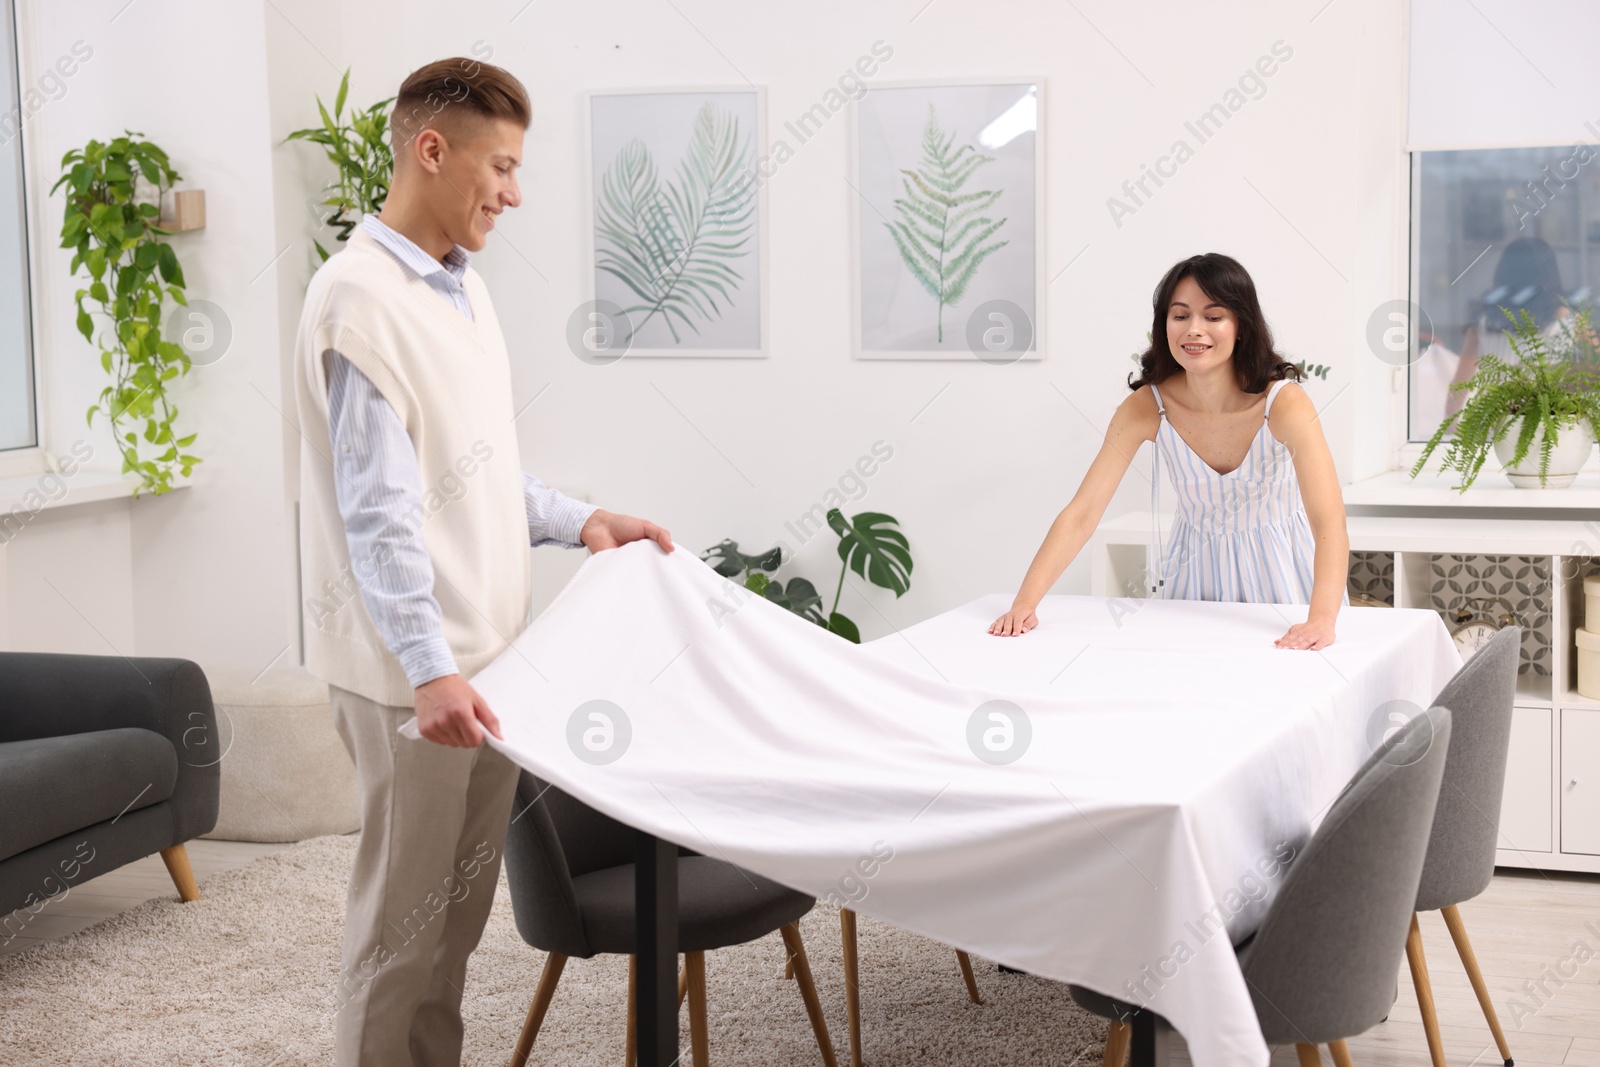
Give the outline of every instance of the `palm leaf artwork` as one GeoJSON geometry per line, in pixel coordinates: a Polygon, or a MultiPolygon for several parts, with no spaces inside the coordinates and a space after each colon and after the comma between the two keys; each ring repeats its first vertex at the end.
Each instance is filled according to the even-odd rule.
{"type": "Polygon", "coordinates": [[[923,134],[923,162],[917,170],[902,169],[905,197],[894,200],[900,219],[886,224],[908,270],[937,302],[937,341],[943,343],[942,314],[945,306],[959,303],[978,268],[988,256],[1008,244],[1007,240],[989,241],[1008,219],[994,219],[983,213],[997,202],[1004,190],[961,191],[978,167],[995,159],[980,153],[969,143],[954,148],[955,132],[945,135],[938,121],[935,108],[931,102],[923,134]]]}
{"type": "Polygon", "coordinates": [[[682,343],[679,324],[699,334],[699,325],[721,317],[725,307],[731,307],[743,277],[733,264],[746,254],[754,221],[756,187],[747,137],[741,141],[738,119],[708,101],[700,107],[676,180],[662,185],[649,149],[637,138],[622,147],[604,176],[597,208],[597,268],[619,279],[639,302],[623,309],[631,324],[630,338],[657,314],[663,317],[675,343],[682,343]]]}

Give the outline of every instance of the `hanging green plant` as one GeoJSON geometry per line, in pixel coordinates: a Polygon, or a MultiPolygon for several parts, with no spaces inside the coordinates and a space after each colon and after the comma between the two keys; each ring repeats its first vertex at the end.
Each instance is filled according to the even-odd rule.
{"type": "MultiPolygon", "coordinates": [[[[386,198],[393,174],[393,155],[388,139],[389,108],[396,98],[383,99],[363,110],[353,110],[347,123],[343,115],[350,72],[347,68],[341,81],[331,116],[319,96],[315,100],[324,125],[290,132],[284,141],[302,139],[323,146],[329,161],[334,165],[338,177],[323,188],[331,194],[319,202],[320,206],[333,210],[324,220],[337,230],[336,241],[346,241],[363,214],[378,214],[386,198]]],[[[321,260],[325,261],[330,254],[318,241],[313,241],[321,260]]]]}
{"type": "Polygon", "coordinates": [[[74,249],[70,270],[73,277],[86,268],[91,282],[75,294],[77,330],[100,351],[101,366],[113,379],[86,413],[90,426],[97,411],[107,416],[123,460],[122,470],[141,478],[134,495],[144,488],[158,495],[172,490],[175,472],[187,477],[202,459],[186,452],[197,435],[176,436],[174,428],[178,410],[167,393],[167,383],[189,372],[191,361],[180,345],[162,338],[163,306],[166,298],[187,306],[184,276],[174,249],[160,238],[169,232],[158,227],[160,196],[181,178],[159,146],[139,139],[143,134],[125,129],[125,135],[105,143],[95,140],[62,156],[62,174],[50,192],[67,186],[60,247],[74,249]],[[135,185],[139,176],[156,189],[155,203],[135,201],[135,185]],[[96,333],[96,318],[107,326],[96,333]]]}

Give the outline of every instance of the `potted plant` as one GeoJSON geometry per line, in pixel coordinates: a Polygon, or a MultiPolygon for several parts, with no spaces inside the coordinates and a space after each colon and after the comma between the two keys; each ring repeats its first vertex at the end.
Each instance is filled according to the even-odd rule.
{"type": "Polygon", "coordinates": [[[802,577],[792,577],[785,583],[769,576],[783,564],[781,545],[758,555],[743,554],[735,541],[725,540],[704,552],[701,557],[719,574],[730,579],[742,576],[744,587],[772,602],[853,643],[860,643],[859,629],[853,621],[837,611],[846,569],[852,570],[875,585],[893,591],[897,598],[908,590],[912,561],[907,540],[898,528],[898,520],[879,512],[862,512],[847,520],[837,507],[825,513],[828,525],[840,539],[837,552],[841,560],[841,570],[832,608],[824,615],[821,597],[812,582],[802,577]]]}
{"type": "Polygon", "coordinates": [[[1439,467],[1461,474],[1460,492],[1468,489],[1493,450],[1512,484],[1520,488],[1563,487],[1572,484],[1600,434],[1600,392],[1592,358],[1596,345],[1589,309],[1583,309],[1549,334],[1542,332],[1526,309],[1516,316],[1505,310],[1513,328],[1505,336],[1516,358],[1513,362],[1485,352],[1471,378],[1450,388],[1471,394],[1463,407],[1443,419],[1410,472],[1414,478],[1450,432],[1454,433],[1439,467]]]}
{"type": "Polygon", "coordinates": [[[180,435],[177,429],[178,410],[168,384],[188,373],[192,361],[179,343],[164,336],[166,300],[187,306],[184,275],[174,248],[162,239],[170,232],[159,226],[159,197],[181,179],[164,150],[135,131],[104,142],[93,140],[63,155],[61,176],[51,188],[51,194],[65,186],[61,247],[74,250],[69,273],[88,272],[89,284],[75,292],[76,328],[97,350],[102,368],[112,379],[85,415],[90,426],[96,413],[106,416],[123,459],[122,471],[139,477],[135,495],[142,489],[160,495],[173,489],[175,476],[188,477],[201,458],[188,452],[197,434],[180,435]],[[154,202],[142,202],[135,193],[139,176],[154,188],[154,202]]]}
{"type": "MultiPolygon", "coordinates": [[[[331,195],[320,201],[323,222],[335,228],[337,241],[346,241],[363,215],[376,213],[382,208],[392,179],[393,157],[388,138],[388,110],[395,97],[385,98],[363,109],[353,109],[347,123],[344,114],[350,72],[348,67],[341,80],[331,116],[318,95],[316,101],[323,126],[296,130],[288,134],[284,140],[304,140],[323,146],[328,160],[336,169],[337,178],[322,188],[331,195]]],[[[324,262],[331,253],[314,239],[315,250],[324,262]]]]}

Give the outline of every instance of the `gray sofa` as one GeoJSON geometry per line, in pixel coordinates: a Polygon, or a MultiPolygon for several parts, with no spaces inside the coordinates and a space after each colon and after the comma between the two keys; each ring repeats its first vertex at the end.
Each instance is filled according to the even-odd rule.
{"type": "Polygon", "coordinates": [[[215,714],[206,677],[196,664],[180,659],[0,652],[0,843],[0,920],[9,915],[0,938],[22,932],[11,929],[55,894],[135,860],[160,851],[184,901],[199,898],[183,843],[212,829],[217,819],[221,755],[215,714]]]}

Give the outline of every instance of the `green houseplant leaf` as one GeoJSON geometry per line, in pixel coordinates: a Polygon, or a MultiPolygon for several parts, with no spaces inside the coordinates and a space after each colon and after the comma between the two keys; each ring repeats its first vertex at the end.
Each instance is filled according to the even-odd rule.
{"type": "Polygon", "coordinates": [[[985,213],[1001,197],[1003,190],[961,191],[977,169],[995,158],[978,153],[970,143],[954,147],[955,133],[946,136],[938,121],[935,108],[930,102],[923,134],[923,160],[916,170],[902,169],[904,196],[894,201],[899,220],[885,223],[908,271],[936,301],[936,337],[943,343],[942,314],[945,306],[958,304],[983,261],[1010,242],[991,239],[1008,219],[994,219],[985,213]]]}
{"type": "Polygon", "coordinates": [[[892,590],[897,598],[907,592],[912,564],[907,538],[898,530],[898,521],[889,515],[873,512],[863,512],[846,521],[840,509],[834,508],[827,513],[827,522],[840,537],[838,556],[849,568],[878,586],[892,590]]]}

